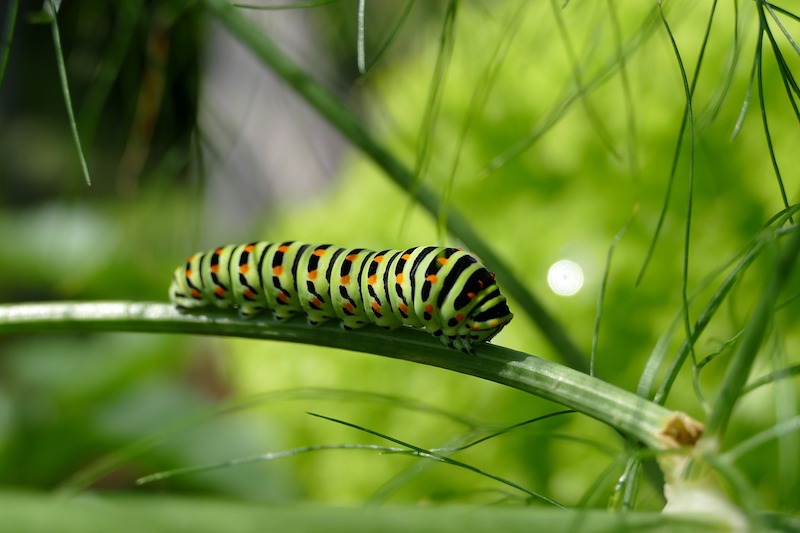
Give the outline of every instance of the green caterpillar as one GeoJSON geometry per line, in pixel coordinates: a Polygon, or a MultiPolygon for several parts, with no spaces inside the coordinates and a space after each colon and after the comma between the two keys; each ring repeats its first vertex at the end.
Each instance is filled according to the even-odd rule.
{"type": "Polygon", "coordinates": [[[213,306],[229,309],[236,308],[242,316],[248,317],[269,309],[281,320],[303,311],[312,325],[337,317],[347,331],[372,323],[390,330],[403,325],[421,328],[438,337],[449,347],[471,353],[473,344],[490,341],[513,317],[491,273],[471,255],[459,249],[429,246],[376,252],[359,248],[350,249],[326,245],[316,246],[298,242],[255,242],[241,245],[229,245],[191,256],[184,265],[177,268],[169,291],[170,300],[181,310],[213,306]]]}

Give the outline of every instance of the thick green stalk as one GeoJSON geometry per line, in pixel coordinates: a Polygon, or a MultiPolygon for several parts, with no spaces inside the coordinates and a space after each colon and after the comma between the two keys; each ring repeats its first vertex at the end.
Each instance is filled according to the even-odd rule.
{"type": "Polygon", "coordinates": [[[681,413],[677,413],[591,376],[556,363],[520,352],[492,345],[480,345],[472,356],[445,347],[437,340],[423,331],[405,328],[390,332],[371,326],[355,331],[344,331],[334,321],[312,328],[301,318],[284,321],[262,318],[244,320],[229,312],[211,311],[201,314],[182,314],[171,305],[159,303],[85,302],[0,305],[0,334],[36,333],[58,331],[123,331],[197,334],[256,338],[304,343],[376,354],[443,368],[497,382],[561,404],[599,420],[638,440],[651,449],[663,450],[692,445],[702,431],[702,426],[681,413]]]}
{"type": "MultiPolygon", "coordinates": [[[[439,216],[442,206],[436,193],[423,183],[415,182],[413,172],[383,147],[365,130],[360,121],[338,97],[314,80],[290,59],[254,24],[226,0],[202,0],[216,18],[260,60],[270,68],[358,148],[374,161],[398,187],[413,195],[417,202],[434,217],[439,216]]],[[[504,289],[536,324],[542,333],[563,360],[572,367],[584,371],[589,370],[586,355],[577,346],[563,327],[545,308],[538,298],[529,291],[506,266],[487,243],[475,232],[467,220],[454,209],[447,207],[447,229],[461,240],[469,250],[476,253],[501,282],[504,289]]]]}

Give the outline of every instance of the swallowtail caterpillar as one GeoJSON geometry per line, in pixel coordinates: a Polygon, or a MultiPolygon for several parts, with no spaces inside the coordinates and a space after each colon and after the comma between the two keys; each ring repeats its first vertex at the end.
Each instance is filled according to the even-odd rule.
{"type": "Polygon", "coordinates": [[[359,248],[350,249],[327,245],[313,245],[297,242],[253,242],[248,244],[228,245],[191,256],[184,265],[177,268],[169,291],[170,300],[181,310],[214,306],[227,309],[237,309],[244,318],[270,310],[279,320],[303,312],[312,325],[338,318],[346,330],[373,324],[393,330],[402,325],[421,328],[438,337],[449,347],[470,353],[474,344],[490,341],[513,317],[493,275],[471,254],[455,248],[424,246],[400,250],[371,251],[359,248]]]}

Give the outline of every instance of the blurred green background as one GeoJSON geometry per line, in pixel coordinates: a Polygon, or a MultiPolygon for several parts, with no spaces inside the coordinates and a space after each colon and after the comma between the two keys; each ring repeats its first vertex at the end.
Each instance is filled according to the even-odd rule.
{"type": "MultiPolygon", "coordinates": [[[[686,137],[671,188],[668,184],[686,99],[678,61],[653,4],[632,2],[500,2],[414,3],[405,19],[406,3],[366,3],[366,76],[356,70],[356,1],[337,1],[312,9],[248,12],[264,31],[316,78],[333,90],[378,139],[465,216],[563,325],[589,357],[606,259],[615,236],[630,221],[613,253],[596,346],[595,371],[618,386],[634,391],[651,350],[680,314],[687,207],[692,202],[687,288],[697,296],[693,319],[722,278],[702,287],[784,206],[761,124],[758,90],[749,83],[759,20],[751,3],[718,7],[693,96],[693,168],[686,137]],[[582,266],[585,285],[572,297],[557,296],[547,287],[547,269],[562,258],[582,266]],[[637,284],[668,190],[672,192],[652,261],[637,284]],[[457,6],[451,34],[444,22],[452,6],[457,6]],[[746,99],[750,99],[738,135],[732,137],[746,99]],[[437,61],[448,69],[437,78],[437,61]]],[[[66,116],[50,25],[33,23],[40,5],[22,1],[0,94],[0,264],[0,301],[95,300],[164,300],[172,269],[193,252],[233,241],[294,240],[381,249],[427,244],[460,244],[304,104],[206,15],[202,2],[74,1],[61,3],[58,20],[71,97],[93,184],[84,185],[66,116]]],[[[308,346],[241,340],[127,334],[57,335],[0,338],[0,485],[34,489],[75,488],[76,475],[126,445],[168,431],[158,445],[124,459],[89,485],[94,490],[204,493],[271,502],[458,501],[522,501],[520,494],[472,473],[407,457],[352,450],[325,451],[134,486],[137,476],[311,445],[385,442],[305,414],[310,411],[341,418],[426,448],[457,443],[469,430],[464,423],[413,407],[418,400],[487,427],[500,427],[560,410],[558,406],[496,384],[404,362],[308,346]],[[241,408],[189,422],[223,404],[241,401],[241,408]],[[393,402],[341,391],[386,394],[393,402]]],[[[569,505],[605,506],[623,465],[624,441],[613,431],[576,413],[527,426],[459,454],[458,458],[569,505]]],[[[667,404],[701,420],[723,372],[729,341],[739,333],[763,284],[764,265],[757,261],[696,345],[697,359],[721,352],[699,375],[699,396],[687,365],[667,404]]],[[[798,124],[773,55],[765,50],[762,71],[766,115],[790,204],[798,196],[798,124]]],[[[796,377],[753,392],[739,403],[727,446],[766,428],[798,408],[796,377]]],[[[741,465],[766,507],[796,511],[797,473],[788,476],[776,443],[744,456],[741,465]]],[[[689,77],[696,67],[709,14],[706,4],[666,2],[665,12],[689,77]]],[[[798,304],[792,299],[777,313],[771,341],[757,367],[760,374],[798,362],[798,304]]],[[[493,342],[560,361],[528,318],[521,313],[493,342]]],[[[660,487],[646,485],[639,502],[643,509],[661,508],[660,487]]],[[[789,68],[796,72],[799,56],[772,23],[789,68]]],[[[667,354],[673,354],[685,334],[679,322],[667,354]]],[[[788,294],[800,288],[796,275],[788,294]]]]}

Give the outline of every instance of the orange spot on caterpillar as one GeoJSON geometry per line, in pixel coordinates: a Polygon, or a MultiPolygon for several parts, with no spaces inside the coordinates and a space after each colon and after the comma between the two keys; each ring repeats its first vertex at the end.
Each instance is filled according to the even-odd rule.
{"type": "Polygon", "coordinates": [[[396,275],[396,281],[398,284],[402,284],[404,280],[403,272],[396,275]]]}
{"type": "Polygon", "coordinates": [[[246,275],[248,273],[249,269],[249,265],[248,264],[244,264],[239,266],[239,272],[246,275]]]}
{"type": "Polygon", "coordinates": [[[225,289],[223,287],[217,286],[214,291],[216,295],[222,297],[223,295],[224,297],[226,292],[225,289]]]}
{"type": "Polygon", "coordinates": [[[368,284],[373,285],[376,283],[377,279],[377,275],[374,274],[368,278],[368,284]]]}
{"type": "Polygon", "coordinates": [[[309,280],[315,280],[317,276],[318,272],[317,270],[313,270],[313,271],[308,272],[307,276],[309,280]]]}
{"type": "Polygon", "coordinates": [[[222,248],[218,248],[214,250],[214,254],[217,255],[221,255],[223,251],[223,249],[222,248]]]}
{"type": "Polygon", "coordinates": [[[441,257],[436,260],[443,266],[446,265],[448,263],[448,259],[444,257],[441,257]]]}
{"type": "Polygon", "coordinates": [[[434,311],[434,308],[432,304],[426,304],[424,309],[427,314],[432,315],[434,311]]]}
{"type": "Polygon", "coordinates": [[[467,295],[470,300],[474,299],[476,297],[476,293],[472,292],[468,292],[467,295]]]}
{"type": "Polygon", "coordinates": [[[277,248],[277,252],[286,253],[284,252],[288,251],[289,247],[288,245],[281,245],[277,248]]]}
{"type": "Polygon", "coordinates": [[[318,257],[325,255],[326,251],[325,249],[317,249],[313,251],[313,255],[314,255],[318,257]]]}
{"type": "Polygon", "coordinates": [[[213,273],[217,273],[219,270],[219,264],[215,264],[210,267],[210,272],[213,273]]]}
{"type": "Polygon", "coordinates": [[[377,312],[380,312],[381,310],[381,305],[375,300],[373,300],[371,304],[372,309],[377,312]]]}
{"type": "Polygon", "coordinates": [[[347,255],[345,259],[348,261],[352,262],[359,258],[359,254],[349,254],[351,255],[347,255]]]}
{"type": "Polygon", "coordinates": [[[255,293],[250,289],[248,288],[243,291],[243,296],[247,299],[254,299],[255,297],[255,293]]]}
{"type": "Polygon", "coordinates": [[[349,284],[350,280],[350,276],[348,275],[346,275],[340,278],[340,284],[345,285],[349,284]]]}
{"type": "Polygon", "coordinates": [[[200,291],[196,289],[192,289],[190,293],[191,297],[198,300],[202,299],[202,295],[200,291]]]}
{"type": "Polygon", "coordinates": [[[400,311],[404,314],[407,314],[408,308],[406,304],[401,302],[398,307],[400,311]]]}
{"type": "Polygon", "coordinates": [[[185,275],[186,278],[188,279],[192,276],[193,272],[192,270],[188,269],[187,268],[185,275]]]}
{"type": "Polygon", "coordinates": [[[314,297],[310,302],[311,306],[314,308],[318,309],[322,308],[322,303],[320,299],[316,297],[314,297]]]}
{"type": "Polygon", "coordinates": [[[384,258],[383,254],[378,256],[376,256],[373,260],[373,262],[378,263],[382,262],[384,258]]]}
{"type": "Polygon", "coordinates": [[[280,276],[282,273],[283,267],[280,265],[273,267],[273,269],[272,271],[274,276],[280,276]]]}
{"type": "Polygon", "coordinates": [[[277,298],[280,302],[287,303],[289,300],[288,296],[284,293],[282,293],[282,292],[278,294],[277,298]]]}
{"type": "Polygon", "coordinates": [[[349,302],[345,302],[343,305],[343,309],[350,313],[354,313],[355,311],[354,306],[349,302]]]}
{"type": "Polygon", "coordinates": [[[473,331],[478,331],[480,330],[480,326],[478,325],[471,325],[470,328],[473,331]]]}
{"type": "Polygon", "coordinates": [[[411,256],[410,254],[406,253],[407,254],[404,254],[400,257],[404,260],[408,260],[411,256]]]}
{"type": "Polygon", "coordinates": [[[245,252],[251,253],[254,249],[254,245],[252,244],[248,244],[250,245],[245,246],[243,250],[245,252]]]}
{"type": "Polygon", "coordinates": [[[430,282],[431,283],[436,283],[438,278],[437,277],[435,274],[431,274],[426,277],[426,280],[430,282]]]}
{"type": "Polygon", "coordinates": [[[462,322],[464,320],[464,316],[463,313],[457,313],[455,317],[455,318],[458,322],[462,322]]]}

